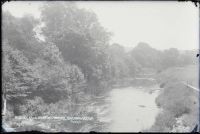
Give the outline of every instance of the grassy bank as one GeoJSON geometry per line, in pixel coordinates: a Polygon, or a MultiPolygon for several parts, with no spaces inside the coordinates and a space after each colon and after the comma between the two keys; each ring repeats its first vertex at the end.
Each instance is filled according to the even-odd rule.
{"type": "Polygon", "coordinates": [[[165,71],[160,73],[157,75],[157,79],[163,89],[158,97],[157,96],[156,102],[158,106],[162,109],[162,111],[157,117],[155,123],[150,130],[150,131],[163,132],[167,132],[171,131],[176,132],[180,132],[191,131],[198,122],[198,112],[199,106],[198,102],[199,96],[198,92],[183,84],[183,81],[193,86],[198,87],[198,66],[186,66],[188,67],[180,68],[171,68],[165,71]]]}

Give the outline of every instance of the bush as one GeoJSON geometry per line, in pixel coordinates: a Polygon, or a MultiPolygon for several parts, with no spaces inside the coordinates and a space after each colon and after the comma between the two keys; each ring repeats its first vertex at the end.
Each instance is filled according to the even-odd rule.
{"type": "Polygon", "coordinates": [[[171,130],[173,126],[173,125],[175,122],[176,121],[173,115],[168,111],[163,111],[163,112],[159,114],[156,118],[156,120],[155,124],[151,127],[149,131],[154,132],[169,132],[169,130],[171,130]]]}
{"type": "MultiPolygon", "coordinates": [[[[174,72],[172,73],[173,68],[161,73],[158,80],[158,81],[166,84],[162,87],[164,87],[160,94],[156,99],[156,101],[157,105],[163,109],[163,113],[159,114],[154,125],[151,129],[151,131],[162,131],[160,132],[169,131],[175,130],[177,129],[172,127],[176,125],[178,129],[179,127],[176,121],[175,120],[181,117],[183,117],[183,123],[184,127],[194,127],[195,123],[197,123],[198,111],[198,103],[197,105],[198,99],[198,93],[195,91],[189,88],[182,83],[182,80],[190,80],[194,81],[196,78],[193,77],[188,75],[187,76],[183,73],[186,73],[181,71],[180,70],[179,68],[177,73],[174,69],[174,72]]],[[[186,69],[191,71],[189,68],[186,69]]]]}
{"type": "Polygon", "coordinates": [[[22,115],[26,115],[28,117],[34,117],[41,116],[45,111],[44,107],[45,105],[44,101],[41,99],[43,98],[37,97],[36,96],[34,100],[27,100],[27,103],[26,104],[21,106],[21,113],[22,115]]]}
{"type": "Polygon", "coordinates": [[[192,105],[194,101],[190,96],[193,96],[193,94],[190,90],[192,89],[189,89],[184,85],[180,83],[171,83],[170,85],[168,84],[161,93],[159,97],[156,99],[156,103],[159,105],[161,105],[163,109],[167,109],[169,111],[174,114],[175,117],[178,117],[184,114],[189,114],[192,109],[191,110],[191,105],[192,105]]]}

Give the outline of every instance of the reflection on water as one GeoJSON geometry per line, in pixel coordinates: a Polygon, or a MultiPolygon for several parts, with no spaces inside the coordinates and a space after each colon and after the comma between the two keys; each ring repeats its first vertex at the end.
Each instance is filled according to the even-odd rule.
{"type": "Polygon", "coordinates": [[[110,126],[110,132],[138,132],[151,127],[154,123],[157,113],[158,115],[159,110],[155,103],[155,99],[158,95],[158,91],[155,92],[151,94],[148,92],[141,89],[135,89],[132,87],[126,87],[128,88],[118,89],[114,89],[111,93],[111,111],[110,115],[109,115],[112,121],[111,125],[110,126]]]}

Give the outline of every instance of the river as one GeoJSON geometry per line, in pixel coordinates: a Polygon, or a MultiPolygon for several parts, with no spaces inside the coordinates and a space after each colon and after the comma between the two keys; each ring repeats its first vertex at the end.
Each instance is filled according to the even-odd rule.
{"type": "Polygon", "coordinates": [[[101,116],[102,121],[104,119],[108,119],[106,120],[110,121],[107,131],[110,132],[140,132],[144,130],[147,130],[154,124],[156,117],[160,110],[157,106],[155,102],[155,100],[159,93],[159,90],[156,90],[150,93],[151,89],[140,88],[132,87],[124,87],[126,88],[113,89],[110,93],[109,98],[107,102],[107,106],[109,104],[106,109],[107,113],[103,116],[101,116]]]}
{"type": "Polygon", "coordinates": [[[32,126],[39,123],[41,125],[35,125],[40,127],[42,131],[54,131],[58,132],[63,131],[69,132],[68,131],[86,132],[90,131],[117,132],[141,132],[147,130],[154,124],[156,117],[160,111],[155,102],[156,97],[159,95],[159,90],[154,89],[159,89],[158,86],[152,87],[148,87],[142,86],[144,87],[131,87],[115,88],[110,91],[106,96],[95,101],[93,103],[90,107],[97,115],[97,120],[94,121],[94,123],[87,123],[78,129],[77,126],[79,124],[73,124],[69,126],[67,124],[70,122],[67,120],[62,121],[54,120],[56,121],[51,120],[43,121],[42,122],[35,120],[24,120],[24,125],[23,129],[19,128],[18,130],[28,130],[27,125],[32,126]],[[47,122],[57,125],[58,124],[63,124],[59,127],[53,128],[47,122]]]}

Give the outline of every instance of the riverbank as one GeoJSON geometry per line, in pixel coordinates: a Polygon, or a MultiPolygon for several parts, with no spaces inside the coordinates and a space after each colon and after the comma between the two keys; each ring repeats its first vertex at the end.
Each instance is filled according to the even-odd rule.
{"type": "Polygon", "coordinates": [[[159,107],[163,109],[163,111],[156,117],[156,121],[155,123],[149,131],[156,132],[191,132],[192,130],[198,122],[198,113],[199,103],[198,96],[199,98],[199,93],[183,83],[183,81],[189,83],[193,86],[197,87],[198,83],[198,74],[195,72],[198,72],[198,67],[196,66],[188,66],[184,68],[171,68],[157,75],[157,79],[160,84],[163,88],[163,89],[158,97],[157,96],[156,102],[159,107]]]}
{"type": "MultiPolygon", "coordinates": [[[[61,131],[66,132],[86,132],[90,131],[105,132],[173,132],[181,132],[190,131],[197,121],[195,117],[198,117],[197,109],[198,103],[198,94],[193,90],[183,84],[182,80],[190,80],[188,75],[187,77],[183,75],[180,80],[177,80],[177,73],[182,73],[172,70],[160,73],[154,78],[147,78],[143,77],[122,79],[121,81],[117,81],[108,88],[104,88],[100,94],[91,96],[88,101],[77,105],[76,111],[84,111],[85,115],[84,114],[81,116],[88,116],[94,118],[89,121],[82,121],[56,120],[11,120],[10,124],[15,127],[19,131],[24,131],[31,130],[59,132],[61,131]]],[[[196,79],[191,76],[192,80],[196,79]]],[[[62,116],[70,116],[66,114],[62,116]]],[[[182,68],[177,70],[183,70],[182,68]]],[[[191,86],[195,86],[194,84],[191,86]]]]}

